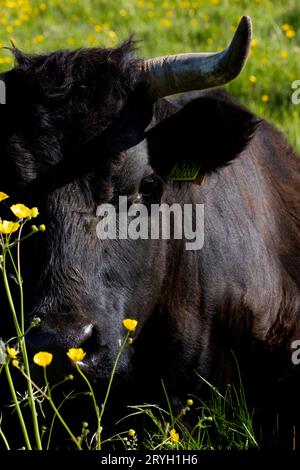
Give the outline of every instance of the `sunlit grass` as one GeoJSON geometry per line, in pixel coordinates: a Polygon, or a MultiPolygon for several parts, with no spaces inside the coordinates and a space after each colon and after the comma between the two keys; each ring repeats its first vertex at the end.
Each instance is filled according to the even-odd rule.
{"type": "MultiPolygon", "coordinates": [[[[42,1],[30,0],[0,0],[0,42],[2,46],[9,46],[11,41],[22,50],[33,52],[49,51],[54,49],[99,46],[113,47],[134,33],[138,43],[140,55],[147,57],[156,55],[187,51],[211,51],[218,50],[227,46],[241,15],[248,14],[252,16],[254,28],[254,39],[249,61],[241,76],[228,87],[232,92],[254,111],[274,122],[287,134],[291,142],[300,150],[299,135],[299,109],[291,103],[291,83],[300,77],[300,5],[297,0],[279,0],[275,2],[268,0],[241,1],[235,0],[115,0],[111,3],[104,0],[46,0],[42,1]]],[[[0,70],[4,70],[12,66],[12,58],[8,50],[1,50],[0,55],[0,70]]]]}

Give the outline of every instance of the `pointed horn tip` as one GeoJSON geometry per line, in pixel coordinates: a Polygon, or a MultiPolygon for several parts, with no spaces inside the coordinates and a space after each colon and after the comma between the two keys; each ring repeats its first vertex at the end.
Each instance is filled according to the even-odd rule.
{"type": "MultiPolygon", "coordinates": [[[[162,71],[166,69],[165,64],[168,60],[168,56],[145,60],[140,65],[144,76],[149,83],[152,90],[153,96],[160,97],[190,90],[208,88],[225,84],[237,77],[242,70],[247,60],[250,49],[252,34],[252,22],[250,16],[245,15],[241,17],[233,38],[229,46],[224,51],[210,54],[196,54],[201,61],[207,57],[212,65],[212,76],[216,75],[216,71],[219,67],[219,76],[214,84],[208,78],[200,83],[201,73],[201,69],[199,72],[199,83],[198,85],[193,78],[189,86],[180,87],[176,86],[172,88],[168,85],[166,85],[167,81],[164,77],[164,73],[159,73],[159,69],[162,71]],[[219,63],[216,67],[214,61],[218,58],[219,63]],[[158,84],[161,79],[163,86],[158,84]],[[151,74],[155,77],[151,81],[151,74]]],[[[177,56],[169,56],[173,60],[166,74],[169,82],[170,74],[170,69],[176,65],[176,70],[173,71],[174,75],[178,75],[180,61],[186,60],[190,60],[189,54],[181,54],[181,56],[187,56],[188,58],[177,56]]],[[[207,67],[203,72],[204,77],[208,75],[207,67]]],[[[185,68],[184,74],[187,75],[187,69],[185,68]]],[[[198,60],[195,56],[192,60],[198,60]]]]}
{"type": "Polygon", "coordinates": [[[250,44],[252,37],[252,22],[250,16],[243,16],[240,21],[233,38],[233,43],[237,39],[241,40],[241,39],[245,41],[246,45],[250,45],[250,44]]]}
{"type": "Polygon", "coordinates": [[[241,19],[236,31],[236,34],[239,35],[241,34],[246,36],[248,40],[249,44],[252,38],[252,21],[250,16],[243,16],[241,19]]]}
{"type": "Polygon", "coordinates": [[[245,15],[241,18],[240,22],[240,26],[241,25],[246,28],[249,32],[252,32],[252,21],[250,16],[246,15],[245,15]]]}
{"type": "Polygon", "coordinates": [[[231,43],[227,50],[228,56],[230,63],[230,69],[231,80],[237,76],[238,76],[244,67],[248,57],[250,49],[252,37],[252,22],[250,16],[243,16],[240,21],[233,38],[231,43]]]}

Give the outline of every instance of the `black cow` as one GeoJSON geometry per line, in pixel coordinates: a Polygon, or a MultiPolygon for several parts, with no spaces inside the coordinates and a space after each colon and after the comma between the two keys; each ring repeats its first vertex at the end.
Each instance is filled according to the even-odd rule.
{"type": "MultiPolygon", "coordinates": [[[[13,49],[17,62],[15,68],[2,75],[7,90],[7,105],[0,107],[5,119],[1,139],[1,174],[0,189],[15,197],[15,201],[38,206],[47,231],[23,244],[23,272],[28,325],[36,314],[43,321],[27,338],[33,351],[46,350],[54,353],[53,367],[60,374],[67,370],[66,352],[69,347],[81,347],[88,353],[81,367],[96,385],[109,377],[124,331],[122,320],[127,317],[139,320],[134,343],[123,355],[116,372],[124,382],[121,401],[126,404],[126,394],[136,403],[158,400],[162,378],[175,405],[191,393],[201,394],[201,384],[197,372],[220,387],[231,381],[236,367],[231,351],[235,351],[253,402],[263,404],[270,392],[278,402],[294,373],[290,350],[291,341],[299,338],[300,292],[300,163],[283,136],[270,124],[256,117],[223,91],[206,91],[171,100],[162,97],[184,91],[208,88],[228,82],[239,73],[246,59],[251,35],[249,19],[243,18],[230,47],[223,52],[211,55],[189,54],[143,61],[135,57],[133,43],[127,42],[115,49],[85,49],[30,56],[13,49]],[[95,210],[102,203],[116,204],[121,195],[128,197],[128,207],[138,200],[148,206],[153,202],[205,204],[205,240],[203,250],[187,251],[184,240],[99,240],[95,231],[99,220],[95,210]],[[168,176],[175,165],[184,162],[196,164],[205,178],[202,185],[170,181],[168,176]]],[[[5,322],[1,326],[4,338],[9,336],[5,322]]]]}

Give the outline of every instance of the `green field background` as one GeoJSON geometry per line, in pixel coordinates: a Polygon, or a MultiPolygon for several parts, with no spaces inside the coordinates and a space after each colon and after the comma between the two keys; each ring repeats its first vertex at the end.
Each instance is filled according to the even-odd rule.
{"type": "MultiPolygon", "coordinates": [[[[0,0],[0,42],[2,47],[9,46],[11,41],[19,48],[24,51],[37,53],[65,48],[94,47],[114,47],[133,33],[138,42],[138,54],[143,57],[191,51],[217,51],[227,46],[241,16],[246,14],[252,16],[254,32],[250,56],[246,67],[238,79],[227,86],[230,91],[252,110],[269,119],[283,130],[293,145],[300,151],[300,107],[291,103],[291,83],[300,77],[300,0],[274,1],[253,0],[249,1],[193,0],[114,0],[110,1],[98,0],[46,0],[42,1],[26,0],[0,0]]],[[[10,52],[5,48],[0,50],[0,72],[13,67],[13,60],[10,52]]]]}

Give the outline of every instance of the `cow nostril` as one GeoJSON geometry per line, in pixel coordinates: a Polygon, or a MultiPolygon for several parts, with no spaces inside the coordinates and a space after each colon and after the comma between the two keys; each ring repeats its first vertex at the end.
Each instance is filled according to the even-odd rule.
{"type": "Polygon", "coordinates": [[[99,349],[99,335],[97,329],[93,327],[90,336],[79,346],[89,355],[90,355],[98,351],[99,349]]]}

